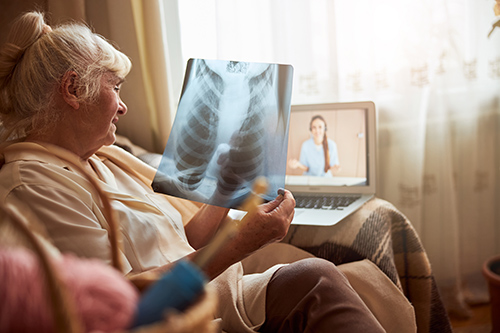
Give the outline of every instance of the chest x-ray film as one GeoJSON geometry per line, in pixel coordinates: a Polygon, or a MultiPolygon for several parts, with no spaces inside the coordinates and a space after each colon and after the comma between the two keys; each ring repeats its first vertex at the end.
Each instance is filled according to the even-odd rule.
{"type": "Polygon", "coordinates": [[[230,208],[237,208],[250,193],[254,182],[259,176],[264,176],[268,183],[268,190],[264,197],[265,201],[275,199],[278,188],[284,188],[293,68],[289,65],[198,59],[190,59],[187,65],[182,92],[172,130],[152,185],[155,191],[199,202],[230,208]]]}

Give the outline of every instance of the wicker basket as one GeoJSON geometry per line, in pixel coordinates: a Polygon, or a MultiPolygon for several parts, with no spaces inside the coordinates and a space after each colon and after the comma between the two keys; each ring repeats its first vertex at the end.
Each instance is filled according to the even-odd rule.
{"type": "MultiPolygon", "coordinates": [[[[26,211],[26,207],[0,204],[0,209],[6,215],[2,223],[10,222],[14,231],[24,239],[22,246],[32,249],[38,258],[46,277],[46,282],[50,296],[50,302],[53,312],[55,332],[66,333],[78,333],[83,332],[83,326],[76,313],[74,301],[61,280],[58,273],[50,259],[50,251],[44,243],[45,236],[32,230],[40,230],[35,227],[41,224],[37,217],[26,211]]],[[[217,298],[214,289],[207,287],[196,303],[184,312],[180,313],[166,313],[164,321],[147,326],[143,326],[121,333],[166,333],[215,332],[219,330],[213,319],[214,310],[217,305],[217,298]]],[[[54,147],[50,152],[72,164],[80,170],[94,187],[103,204],[104,212],[110,227],[108,231],[112,250],[112,262],[114,267],[121,271],[122,266],[118,255],[119,251],[118,224],[107,195],[99,187],[96,181],[83,167],[77,159],[71,160],[66,158],[66,154],[61,153],[60,148],[54,147]]]]}

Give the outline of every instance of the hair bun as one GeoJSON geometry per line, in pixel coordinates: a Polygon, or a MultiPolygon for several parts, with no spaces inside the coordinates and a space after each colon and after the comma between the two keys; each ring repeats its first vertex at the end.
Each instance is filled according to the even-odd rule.
{"type": "Polygon", "coordinates": [[[29,12],[18,18],[13,24],[6,42],[0,51],[0,86],[4,86],[8,81],[14,71],[16,66],[28,48],[33,44],[42,36],[52,30],[45,22],[43,13],[37,12],[29,12]]]}
{"type": "Polygon", "coordinates": [[[24,53],[25,50],[18,46],[14,44],[10,43],[6,43],[3,47],[0,53],[0,85],[6,84],[5,82],[11,75],[15,67],[24,53]]]}

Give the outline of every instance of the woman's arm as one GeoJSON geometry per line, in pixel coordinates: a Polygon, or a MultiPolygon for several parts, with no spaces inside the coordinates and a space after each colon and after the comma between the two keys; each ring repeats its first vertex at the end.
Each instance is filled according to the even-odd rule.
{"type": "MultiPolygon", "coordinates": [[[[267,245],[281,240],[287,233],[294,214],[295,201],[291,193],[285,190],[285,194],[278,196],[275,200],[258,206],[253,216],[239,225],[236,235],[225,243],[214,258],[206,265],[202,269],[210,280],[216,277],[232,265],[240,261],[255,251],[267,245]]],[[[134,275],[133,280],[146,281],[150,275],[157,276],[168,271],[174,263],[170,263],[139,274],[134,275]]],[[[185,257],[185,259],[193,260],[196,256],[201,254],[207,248],[201,248],[185,257]]],[[[208,208],[205,212],[200,214],[200,217],[211,212],[213,208],[208,208]]],[[[213,210],[221,217],[222,210],[213,210]]]]}
{"type": "Polygon", "coordinates": [[[212,239],[224,218],[226,217],[230,209],[226,208],[204,204],[195,215],[188,223],[185,227],[186,235],[191,246],[195,249],[199,249],[207,244],[212,239]]]}

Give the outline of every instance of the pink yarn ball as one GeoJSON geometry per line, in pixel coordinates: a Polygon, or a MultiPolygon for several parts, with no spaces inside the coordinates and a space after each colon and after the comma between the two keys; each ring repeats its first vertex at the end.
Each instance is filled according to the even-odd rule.
{"type": "Polygon", "coordinates": [[[34,255],[26,250],[2,249],[0,252],[0,279],[1,283],[0,290],[0,332],[49,332],[53,331],[52,321],[50,312],[46,310],[50,305],[45,289],[41,287],[41,276],[40,268],[34,255]]]}
{"type": "MultiPolygon", "coordinates": [[[[110,332],[127,328],[133,319],[139,295],[136,289],[125,279],[121,273],[99,261],[94,259],[83,259],[70,255],[64,255],[61,261],[55,261],[55,266],[74,301],[79,315],[85,327],[86,332],[97,331],[110,332]]],[[[37,257],[30,251],[23,249],[0,249],[0,310],[0,332],[53,332],[53,317],[43,273],[40,268],[37,257]]]]}

